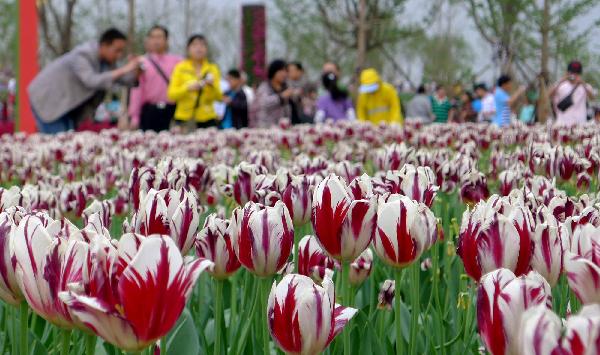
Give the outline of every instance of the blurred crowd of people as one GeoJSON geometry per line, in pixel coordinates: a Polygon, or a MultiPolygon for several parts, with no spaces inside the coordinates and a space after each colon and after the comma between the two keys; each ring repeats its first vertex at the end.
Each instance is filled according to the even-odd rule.
{"type": "MultiPolygon", "coordinates": [[[[327,120],[362,120],[377,124],[381,122],[402,124],[404,120],[417,120],[424,123],[459,122],[485,122],[505,126],[516,120],[533,124],[536,116],[535,98],[523,87],[513,90],[513,79],[503,74],[491,89],[482,83],[474,85],[472,91],[458,90],[450,97],[445,86],[420,85],[413,97],[401,103],[397,89],[382,79],[375,68],[365,68],[346,87],[342,83],[342,74],[336,62],[323,63],[319,84],[309,81],[301,62],[278,59],[269,62],[266,81],[249,86],[246,73],[237,68],[228,69],[223,76],[220,68],[210,60],[208,40],[199,33],[188,38],[185,56],[169,53],[169,30],[157,24],[146,35],[144,56],[128,56],[126,64],[117,67],[117,62],[124,56],[128,38],[117,29],[110,29],[103,33],[98,41],[82,44],[45,67],[27,88],[39,131],[46,133],[56,133],[79,127],[90,116],[97,121],[109,122],[123,128],[160,131],[169,130],[185,132],[200,128],[240,129],[246,127],[267,128],[280,124],[280,119],[288,119],[290,124],[317,123],[327,120]],[[129,88],[128,95],[116,95],[112,91],[116,83],[129,88]]],[[[581,78],[583,68],[580,62],[570,62],[566,76],[551,88],[550,94],[557,122],[570,125],[586,121],[588,103],[596,94],[595,90],[581,78]]]]}

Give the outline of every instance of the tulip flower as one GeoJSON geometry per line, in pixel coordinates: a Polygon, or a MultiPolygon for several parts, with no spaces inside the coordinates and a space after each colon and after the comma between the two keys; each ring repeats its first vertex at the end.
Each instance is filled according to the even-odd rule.
{"type": "Polygon", "coordinates": [[[552,287],[556,285],[562,272],[563,264],[563,251],[562,242],[558,227],[545,223],[537,225],[532,236],[533,248],[532,252],[531,267],[545,278],[552,287]]]}
{"type": "Polygon", "coordinates": [[[378,309],[384,309],[391,310],[393,307],[393,303],[395,295],[395,280],[385,280],[380,289],[378,296],[378,309]]]}
{"type": "Polygon", "coordinates": [[[14,306],[18,306],[24,298],[15,276],[15,264],[12,262],[11,241],[13,237],[13,233],[16,228],[15,222],[8,212],[6,211],[0,213],[0,259],[0,299],[9,304],[14,306]]]}
{"type": "Polygon", "coordinates": [[[236,179],[233,185],[233,196],[237,203],[241,206],[250,201],[254,201],[255,181],[257,175],[266,173],[266,169],[262,166],[241,162],[235,170],[236,179]]]}
{"type": "Polygon", "coordinates": [[[282,193],[282,200],[286,205],[293,221],[294,225],[298,227],[307,223],[310,219],[312,207],[313,187],[311,183],[310,178],[305,175],[293,176],[291,181],[282,193]]]}
{"type": "Polygon", "coordinates": [[[582,303],[586,304],[593,303],[600,303],[600,227],[594,227],[591,223],[576,227],[571,239],[570,250],[565,252],[564,265],[567,275],[568,281],[570,286],[582,303]]]}
{"type": "Polygon", "coordinates": [[[91,262],[85,271],[82,283],[72,286],[70,290],[60,293],[61,298],[72,314],[84,325],[106,341],[126,351],[139,351],[154,343],[169,332],[179,318],[194,285],[201,272],[213,264],[206,260],[185,261],[175,243],[170,237],[154,235],[142,239],[131,234],[125,234],[116,248],[109,243],[95,245],[91,253],[91,262]]]}
{"type": "Polygon", "coordinates": [[[583,307],[578,314],[568,318],[565,325],[566,330],[562,342],[563,353],[571,355],[584,354],[596,354],[600,353],[600,304],[591,304],[583,307]]]}
{"type": "Polygon", "coordinates": [[[327,276],[331,278],[336,267],[336,261],[328,256],[323,250],[319,244],[317,238],[313,236],[305,236],[299,241],[298,256],[298,273],[302,275],[310,277],[317,282],[320,282],[327,276]]]}
{"type": "Polygon", "coordinates": [[[90,206],[85,209],[82,214],[84,218],[84,224],[88,224],[89,216],[97,212],[101,219],[102,225],[107,228],[110,228],[112,222],[112,218],[115,212],[115,208],[113,203],[109,200],[102,201],[94,200],[90,205],[90,206]]]}
{"type": "Polygon", "coordinates": [[[426,206],[431,207],[431,206],[439,188],[436,184],[436,176],[431,168],[422,166],[416,167],[411,164],[405,164],[399,172],[401,178],[400,187],[400,194],[408,196],[412,199],[425,204],[426,206]]]}
{"type": "Polygon", "coordinates": [[[335,303],[335,294],[333,282],[327,276],[320,287],[308,277],[302,275],[292,274],[284,277],[279,284],[274,283],[269,295],[267,313],[268,323],[270,332],[278,347],[288,354],[316,354],[322,352],[343,329],[350,319],[357,313],[356,309],[341,306],[335,303]]]}
{"type": "Polygon", "coordinates": [[[551,309],[551,290],[549,285],[542,276],[535,272],[531,272],[527,275],[518,277],[510,270],[502,268],[491,272],[482,277],[478,292],[477,303],[477,320],[481,338],[488,351],[493,355],[518,354],[520,315],[528,309],[541,304],[551,309]]]}
{"type": "Polygon", "coordinates": [[[232,241],[229,227],[230,221],[220,218],[215,213],[208,216],[202,229],[198,234],[195,244],[197,256],[201,259],[207,259],[214,263],[214,266],[208,269],[208,272],[217,279],[223,279],[227,278],[233,274],[239,269],[241,265],[233,250],[232,241]]]}
{"type": "Polygon", "coordinates": [[[429,208],[423,204],[401,195],[391,195],[386,198],[380,197],[377,215],[377,230],[373,243],[376,254],[386,263],[394,267],[404,268],[416,260],[437,241],[437,220],[429,208]]]}
{"type": "Polygon", "coordinates": [[[366,173],[352,180],[348,186],[348,191],[349,189],[351,195],[355,200],[366,199],[370,199],[373,195],[373,188],[372,184],[371,179],[366,173]]]}
{"type": "Polygon", "coordinates": [[[461,181],[460,194],[462,201],[470,205],[474,205],[476,203],[489,197],[489,191],[487,185],[487,181],[485,175],[477,171],[474,170],[461,177],[461,181]]]}
{"type": "Polygon", "coordinates": [[[329,175],[315,188],[313,199],[312,224],[316,235],[323,249],[333,258],[342,262],[352,262],[365,250],[371,241],[375,230],[376,210],[376,203],[374,199],[368,200],[354,200],[351,196],[346,185],[336,175],[329,175]]]}
{"type": "Polygon", "coordinates": [[[200,210],[197,204],[197,200],[193,193],[183,190],[178,191],[168,189],[158,191],[151,189],[140,203],[140,208],[132,218],[133,232],[145,235],[159,234],[172,236],[184,256],[193,246],[195,235],[199,225],[199,219],[200,210]]]}
{"type": "Polygon", "coordinates": [[[371,272],[373,263],[373,253],[370,248],[367,248],[357,259],[350,264],[349,277],[350,284],[356,287],[363,283],[367,279],[371,272]]]}
{"type": "Polygon", "coordinates": [[[491,198],[487,203],[483,201],[476,205],[472,211],[467,210],[463,215],[462,223],[458,239],[457,253],[461,257],[467,274],[477,281],[480,279],[481,275],[499,268],[507,268],[519,275],[526,274],[529,270],[531,259],[533,218],[528,209],[521,205],[510,206],[499,203],[494,204],[495,199],[491,198]],[[503,214],[497,211],[503,209],[503,214]]]}
{"type": "Polygon", "coordinates": [[[231,236],[234,250],[241,264],[254,274],[261,277],[273,276],[285,265],[291,252],[294,239],[294,230],[291,218],[285,204],[279,200],[274,207],[267,207],[250,201],[242,208],[237,208],[233,211],[231,236]]]}
{"type": "Polygon", "coordinates": [[[499,174],[500,186],[500,194],[503,196],[508,196],[512,190],[516,188],[520,177],[518,172],[510,169],[504,171],[499,174]]]}
{"type": "Polygon", "coordinates": [[[547,354],[554,355],[597,354],[600,349],[600,304],[585,305],[579,313],[568,317],[564,324],[559,317],[544,305],[539,305],[531,308],[522,314],[520,323],[518,343],[519,342],[518,354],[529,355],[547,354]]]}
{"type": "Polygon", "coordinates": [[[46,225],[51,218],[37,215],[27,215],[21,221],[15,231],[11,240],[14,256],[16,279],[22,292],[30,307],[43,318],[52,323],[63,328],[71,328],[76,325],[71,313],[59,298],[59,293],[66,290],[69,284],[81,281],[83,269],[88,249],[87,245],[76,233],[67,238],[61,234],[62,229],[60,221],[53,221],[46,225]]]}
{"type": "Polygon", "coordinates": [[[530,355],[555,354],[565,354],[561,347],[561,333],[562,323],[559,317],[543,304],[529,309],[522,314],[519,326],[520,331],[517,333],[519,337],[516,354],[530,355]]]}

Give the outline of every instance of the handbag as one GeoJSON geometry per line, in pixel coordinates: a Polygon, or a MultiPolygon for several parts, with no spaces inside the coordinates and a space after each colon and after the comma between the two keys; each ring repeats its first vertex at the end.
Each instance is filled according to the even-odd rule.
{"type": "Polygon", "coordinates": [[[573,104],[573,101],[572,96],[575,91],[578,87],[579,83],[574,86],[574,87],[569,94],[558,103],[557,106],[558,109],[563,112],[570,108],[573,104]]]}

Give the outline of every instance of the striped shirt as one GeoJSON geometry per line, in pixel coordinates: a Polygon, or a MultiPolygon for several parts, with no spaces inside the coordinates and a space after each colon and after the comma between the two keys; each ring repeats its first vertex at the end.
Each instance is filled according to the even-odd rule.
{"type": "Polygon", "coordinates": [[[497,87],[494,94],[494,98],[496,109],[496,114],[494,118],[493,123],[501,127],[510,125],[511,109],[509,104],[510,96],[506,91],[499,87],[497,87]]]}
{"type": "Polygon", "coordinates": [[[448,121],[449,112],[452,106],[450,102],[447,98],[440,100],[435,96],[431,96],[431,103],[432,111],[435,116],[435,122],[439,123],[443,123],[448,121]]]}

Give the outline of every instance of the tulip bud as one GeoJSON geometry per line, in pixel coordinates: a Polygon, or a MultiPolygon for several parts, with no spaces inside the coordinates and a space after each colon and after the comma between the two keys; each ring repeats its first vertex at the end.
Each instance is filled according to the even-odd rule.
{"type": "Polygon", "coordinates": [[[477,171],[471,171],[466,175],[461,178],[462,183],[460,190],[460,194],[462,201],[472,206],[480,201],[489,198],[489,191],[487,185],[487,181],[485,175],[477,171]]]}
{"type": "Polygon", "coordinates": [[[241,265],[236,256],[233,250],[229,227],[230,221],[219,218],[216,214],[210,214],[207,218],[201,231],[199,232],[195,243],[197,255],[200,259],[207,259],[215,264],[207,270],[212,276],[218,279],[224,279],[230,276],[238,270],[241,265]]]}
{"type": "Polygon", "coordinates": [[[385,280],[380,289],[378,297],[378,309],[392,310],[393,306],[393,303],[395,295],[395,280],[385,280]]]}
{"type": "Polygon", "coordinates": [[[532,236],[533,250],[531,264],[532,269],[540,273],[548,282],[552,287],[556,285],[562,271],[563,261],[563,253],[560,233],[558,227],[545,224],[538,224],[532,236]]]}
{"type": "Polygon", "coordinates": [[[321,353],[342,330],[350,319],[356,314],[357,310],[335,304],[335,292],[333,283],[330,278],[325,278],[321,286],[317,285],[308,277],[296,274],[284,276],[279,284],[274,282],[268,300],[267,316],[270,333],[278,347],[290,354],[314,354],[321,353]]]}
{"type": "Polygon", "coordinates": [[[535,272],[531,272],[526,276],[516,277],[512,271],[502,268],[489,273],[482,277],[478,292],[477,303],[477,318],[479,330],[482,341],[490,353],[494,355],[517,354],[519,345],[518,340],[519,335],[520,315],[528,309],[540,305],[551,308],[551,288],[542,276],[535,272]]]}
{"type": "Polygon", "coordinates": [[[339,261],[352,262],[367,248],[372,239],[375,230],[376,204],[374,197],[370,200],[353,200],[349,194],[346,186],[336,175],[330,175],[319,184],[314,191],[313,202],[312,222],[315,233],[323,249],[332,257],[339,261]]]}
{"type": "Polygon", "coordinates": [[[391,195],[386,198],[380,198],[377,216],[377,231],[373,244],[376,254],[386,263],[395,267],[406,267],[417,259],[437,241],[437,220],[429,208],[423,204],[401,195],[391,195]]]}
{"type": "Polygon", "coordinates": [[[358,286],[367,279],[370,274],[372,269],[373,259],[373,254],[370,248],[367,248],[355,261],[350,264],[349,277],[350,283],[354,286],[358,286]]]}
{"type": "Polygon", "coordinates": [[[330,258],[321,248],[316,237],[312,236],[305,236],[299,241],[298,248],[298,273],[310,277],[317,282],[321,282],[326,276],[332,277],[336,264],[335,259],[330,258]]]}
{"type": "Polygon", "coordinates": [[[286,205],[294,223],[294,225],[298,227],[307,223],[310,219],[311,215],[313,192],[313,187],[310,180],[307,176],[303,175],[301,176],[294,176],[290,184],[285,189],[282,195],[282,200],[286,205]]]}
{"type": "Polygon", "coordinates": [[[231,233],[233,248],[241,264],[253,273],[259,276],[273,276],[285,265],[290,255],[294,239],[294,231],[292,221],[284,202],[278,201],[273,208],[251,202],[247,203],[243,208],[238,208],[233,211],[231,233]]]}

